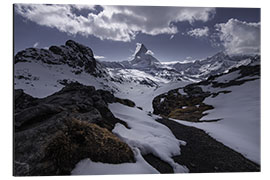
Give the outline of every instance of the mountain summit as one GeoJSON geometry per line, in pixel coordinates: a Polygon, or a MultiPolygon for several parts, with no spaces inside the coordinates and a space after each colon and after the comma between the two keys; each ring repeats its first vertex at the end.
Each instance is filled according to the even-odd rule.
{"type": "Polygon", "coordinates": [[[136,49],[134,54],[135,56],[135,58],[141,55],[141,54],[145,54],[148,50],[145,46],[144,44],[138,43],[136,45],[136,49]]]}
{"type": "Polygon", "coordinates": [[[130,62],[133,68],[137,68],[141,69],[150,68],[156,65],[161,63],[154,57],[153,58],[154,53],[150,50],[147,49],[144,44],[137,43],[136,49],[134,55],[134,59],[130,62]]]}

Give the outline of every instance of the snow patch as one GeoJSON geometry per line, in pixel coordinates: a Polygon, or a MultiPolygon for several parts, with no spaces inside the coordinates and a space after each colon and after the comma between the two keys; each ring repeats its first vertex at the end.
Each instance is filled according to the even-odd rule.
{"type": "Polygon", "coordinates": [[[230,82],[228,81],[234,80],[241,76],[240,71],[241,70],[239,70],[232,72],[218,77],[214,80],[217,82],[222,83],[230,82]]]}
{"type": "Polygon", "coordinates": [[[159,172],[145,161],[142,156],[139,150],[135,148],[134,150],[133,148],[134,156],[135,154],[136,163],[111,164],[91,161],[91,159],[85,159],[80,161],[72,171],[71,174],[74,175],[103,175],[124,174],[158,174],[159,172]]]}
{"type": "Polygon", "coordinates": [[[116,124],[112,132],[117,135],[130,146],[134,148],[138,148],[142,154],[146,154],[151,153],[171,165],[176,173],[188,172],[188,169],[184,166],[182,166],[174,162],[172,158],[173,156],[180,155],[180,145],[184,145],[187,144],[183,141],[176,139],[172,133],[169,128],[155,121],[154,117],[149,116],[147,113],[136,108],[132,108],[118,103],[114,103],[109,105],[109,109],[113,112],[114,116],[126,122],[131,129],[128,129],[120,123],[116,124]]]}
{"type": "Polygon", "coordinates": [[[146,50],[148,51],[144,54],[154,56],[154,53],[150,50],[146,50]]]}
{"type": "Polygon", "coordinates": [[[161,104],[165,99],[166,98],[161,98],[160,101],[161,104]]]}

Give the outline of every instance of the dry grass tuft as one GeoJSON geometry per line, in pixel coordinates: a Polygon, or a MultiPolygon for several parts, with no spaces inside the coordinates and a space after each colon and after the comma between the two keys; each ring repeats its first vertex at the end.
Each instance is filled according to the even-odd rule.
{"type": "Polygon", "coordinates": [[[59,131],[55,133],[53,137],[50,141],[45,148],[45,152],[46,156],[45,159],[46,161],[50,160],[53,161],[59,172],[59,174],[69,174],[70,172],[81,159],[89,158],[94,161],[102,162],[107,163],[115,163],[113,164],[128,162],[134,162],[134,156],[132,151],[128,145],[123,142],[116,136],[106,129],[98,126],[98,125],[82,121],[75,119],[71,119],[66,121],[65,127],[63,131],[59,131]]]}

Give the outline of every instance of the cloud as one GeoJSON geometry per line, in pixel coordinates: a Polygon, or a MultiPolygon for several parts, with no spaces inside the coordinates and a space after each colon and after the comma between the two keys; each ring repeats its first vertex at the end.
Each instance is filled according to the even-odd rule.
{"type": "Polygon", "coordinates": [[[187,32],[188,35],[194,37],[199,38],[204,36],[208,36],[209,34],[209,28],[205,26],[206,27],[193,29],[187,32]]]}
{"type": "Polygon", "coordinates": [[[94,55],[94,58],[97,59],[103,59],[107,57],[102,56],[94,55]]]}
{"type": "Polygon", "coordinates": [[[92,35],[102,40],[106,39],[111,40],[128,42],[134,39],[138,33],[142,33],[150,35],[167,34],[172,35],[178,33],[178,29],[174,23],[187,21],[190,23],[197,21],[205,22],[212,18],[215,14],[215,8],[182,7],[166,7],[156,6],[152,7],[142,6],[102,6],[102,10],[98,13],[89,11],[88,16],[83,16],[73,12],[72,9],[87,9],[96,10],[94,6],[59,5],[31,4],[15,4],[15,12],[29,20],[34,22],[40,25],[58,29],[60,31],[73,35],[80,34],[84,36],[92,35]]]}
{"type": "Polygon", "coordinates": [[[40,44],[37,42],[35,43],[34,43],[33,47],[35,48],[40,44]]]}
{"type": "Polygon", "coordinates": [[[244,21],[240,21],[236,19],[231,19],[227,21],[229,22],[217,24],[215,26],[218,33],[217,34],[221,43],[225,48],[228,54],[255,54],[260,53],[260,22],[256,23],[249,23],[244,21]]]}

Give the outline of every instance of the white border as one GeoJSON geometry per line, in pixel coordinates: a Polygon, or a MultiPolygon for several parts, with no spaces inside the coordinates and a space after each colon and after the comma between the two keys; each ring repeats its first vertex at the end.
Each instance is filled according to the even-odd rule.
{"type": "MultiPolygon", "coordinates": [[[[153,178],[164,179],[162,178],[177,179],[218,179],[235,179],[235,178],[248,180],[251,179],[266,179],[266,177],[270,175],[268,170],[270,149],[269,151],[269,123],[270,119],[268,114],[269,104],[269,88],[267,85],[269,82],[269,63],[270,59],[269,54],[270,39],[268,34],[270,33],[269,24],[270,11],[268,1],[260,0],[157,0],[107,0],[82,0],[78,1],[72,0],[16,0],[18,1],[8,0],[1,2],[0,8],[1,16],[1,36],[0,49],[1,73],[0,77],[1,89],[0,97],[1,105],[0,128],[1,136],[0,134],[1,151],[0,174],[1,178],[8,179],[14,178],[12,175],[12,87],[12,70],[13,64],[12,59],[13,55],[13,26],[13,18],[12,3],[45,3],[74,4],[78,3],[83,4],[119,5],[148,5],[171,6],[187,6],[210,7],[254,7],[261,8],[262,40],[262,99],[262,158],[262,173],[223,173],[201,174],[184,174],[162,175],[134,175],[100,176],[79,176],[83,179],[89,178],[100,179],[111,179],[124,180],[128,179],[153,178]]],[[[69,178],[74,179],[79,177],[42,177],[42,179],[60,179],[69,178]]],[[[28,179],[27,177],[21,179],[28,179]]]]}

